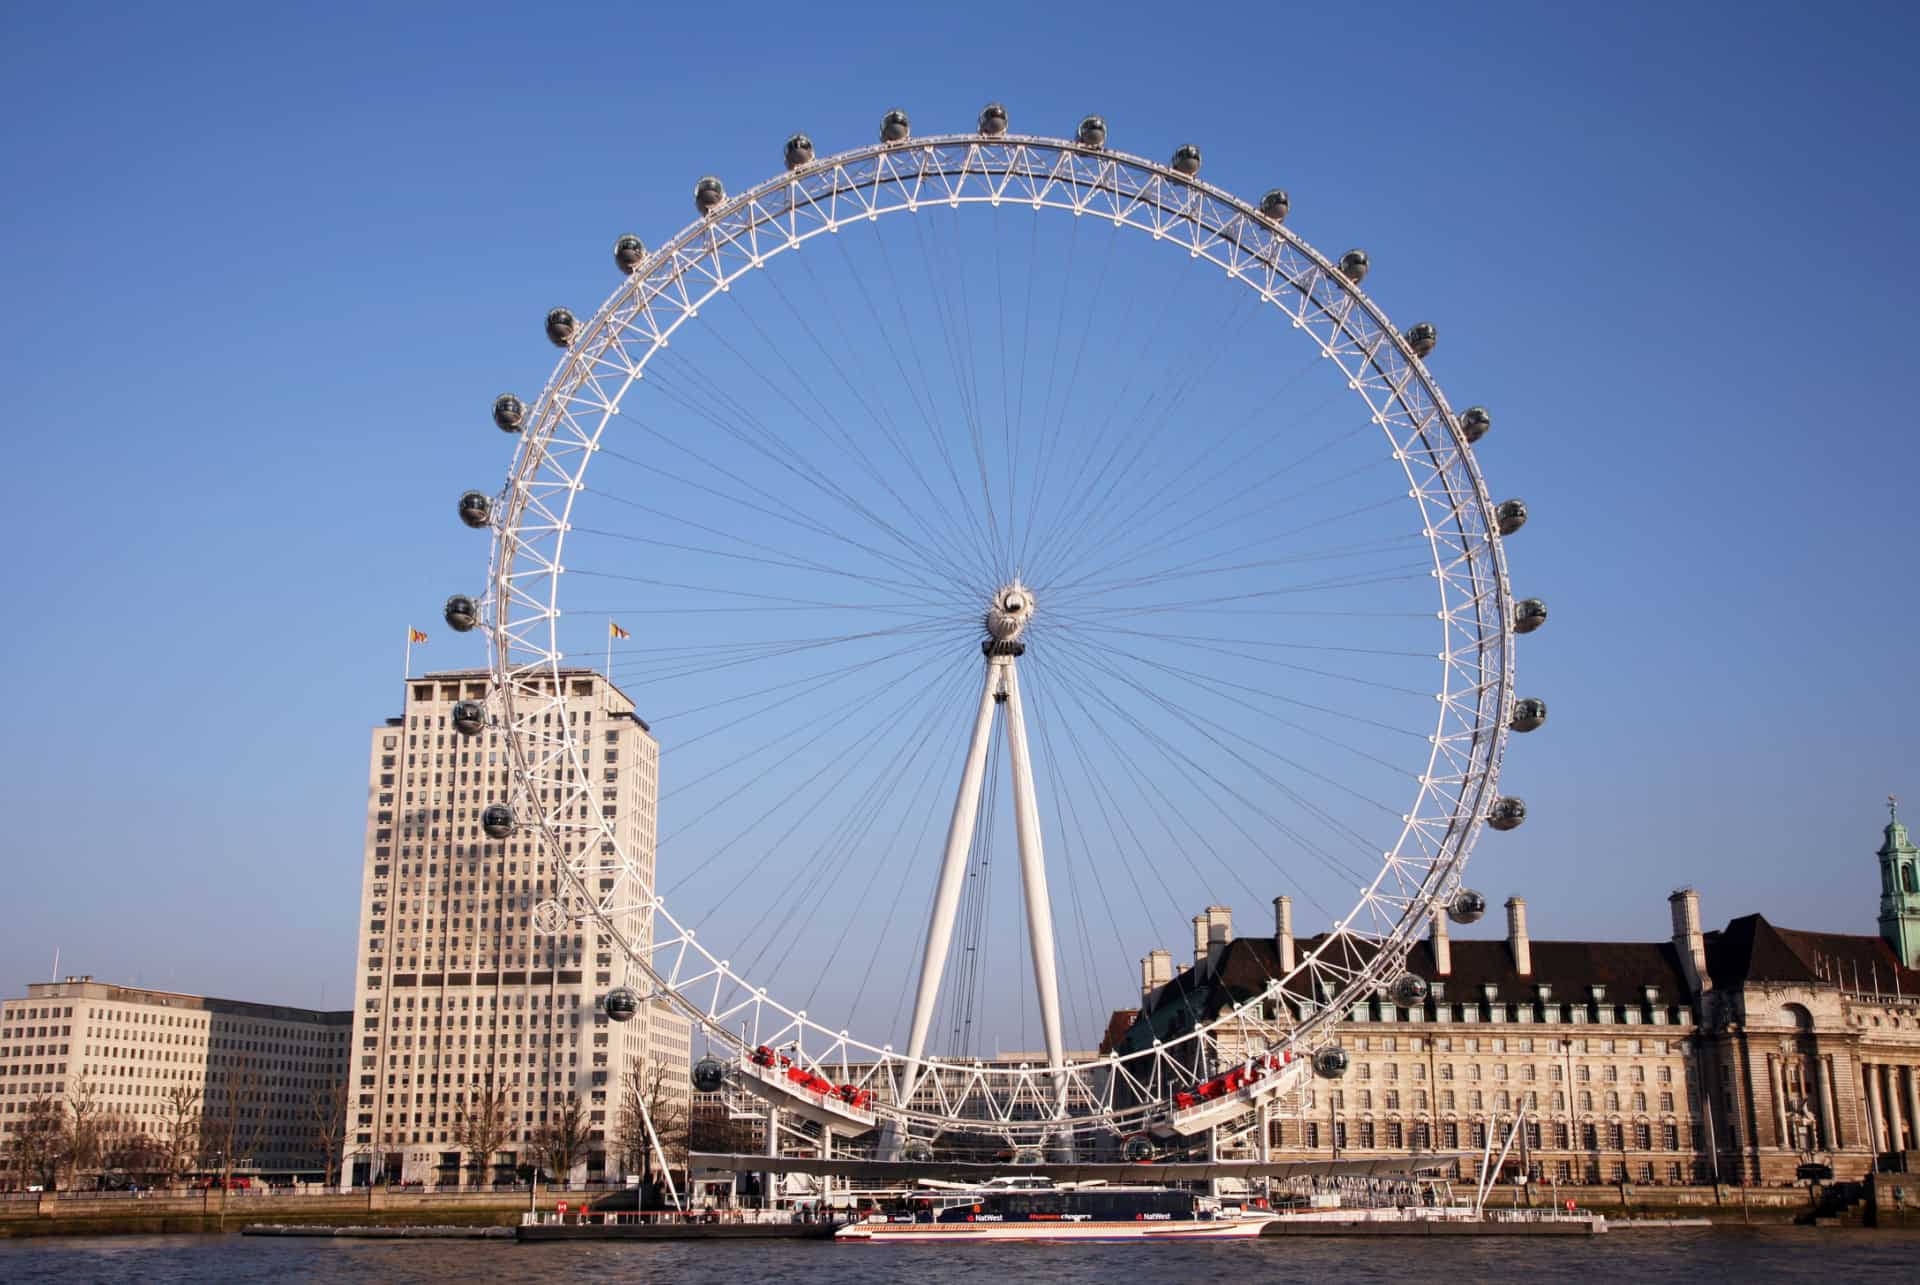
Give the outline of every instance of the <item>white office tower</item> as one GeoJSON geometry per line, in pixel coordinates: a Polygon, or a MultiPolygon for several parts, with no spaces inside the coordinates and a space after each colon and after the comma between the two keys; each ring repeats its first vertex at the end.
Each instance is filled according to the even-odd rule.
{"type": "MultiPolygon", "coordinates": [[[[625,1024],[607,1020],[600,999],[627,978],[614,944],[591,919],[556,937],[533,930],[533,907],[557,896],[553,863],[530,827],[496,840],[482,830],[483,809],[514,797],[506,745],[497,729],[466,737],[452,727],[451,708],[460,700],[487,701],[488,675],[473,670],[436,673],[408,680],[404,714],[372,731],[363,889],[357,959],[351,1117],[344,1148],[347,1177],[445,1186],[504,1179],[523,1166],[539,1166],[572,1181],[620,1178],[619,1113],[622,1078],[632,1067],[666,1062],[672,1093],[686,1096],[690,1023],[654,1002],[625,1024]],[[471,1153],[476,1136],[494,1142],[485,1158],[471,1153]],[[461,1123],[500,1116],[497,1129],[461,1123]]],[[[643,880],[634,901],[650,894],[654,880],[659,747],[628,697],[602,675],[582,669],[563,671],[564,703],[547,717],[565,717],[592,752],[586,769],[643,880]]],[[[636,910],[617,928],[630,940],[644,945],[648,928],[636,910]]]]}

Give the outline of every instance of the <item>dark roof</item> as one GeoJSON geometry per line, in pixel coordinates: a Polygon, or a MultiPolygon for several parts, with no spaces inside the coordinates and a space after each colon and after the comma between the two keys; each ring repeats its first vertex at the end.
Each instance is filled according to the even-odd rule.
{"type": "Polygon", "coordinates": [[[1107,1028],[1099,1046],[1098,1052],[1103,1055],[1110,1053],[1119,1048],[1126,1034],[1140,1014],[1138,1009],[1119,1009],[1111,1014],[1107,1028]]]}
{"type": "MultiPolygon", "coordinates": [[[[1408,958],[1408,969],[1431,982],[1445,983],[1448,1003],[1480,998],[1486,985],[1496,985],[1498,998],[1511,1002],[1534,999],[1538,985],[1550,986],[1557,1002],[1584,1002],[1595,984],[1608,987],[1608,1002],[1640,1002],[1647,986],[1656,987],[1663,1003],[1685,1003],[1689,994],[1677,952],[1671,943],[1530,941],[1531,973],[1521,977],[1505,939],[1451,940],[1451,970],[1444,978],[1437,972],[1430,939],[1416,944],[1408,958]]],[[[1280,972],[1278,954],[1272,937],[1237,938],[1222,952],[1217,969],[1183,969],[1157,994],[1123,1040],[1116,1040],[1110,1025],[1108,1039],[1128,1052],[1145,1046],[1155,1039],[1170,1040],[1217,1016],[1224,1009],[1261,993],[1280,972]]],[[[1321,947],[1325,936],[1297,937],[1296,950],[1301,957],[1321,947]]],[[[1361,956],[1368,948],[1351,942],[1343,947],[1361,956]]]]}
{"type": "Polygon", "coordinates": [[[1709,972],[1716,988],[1737,988],[1749,982],[1790,982],[1837,985],[1850,989],[1898,991],[1907,994],[1920,994],[1920,971],[1904,968],[1888,943],[1880,937],[1807,931],[1775,927],[1759,913],[1730,920],[1725,930],[1705,933],[1709,972]]]}
{"type": "Polygon", "coordinates": [[[1685,999],[1688,990],[1677,952],[1670,942],[1605,942],[1532,940],[1529,945],[1531,972],[1523,977],[1515,969],[1512,954],[1505,940],[1455,939],[1450,942],[1451,971],[1443,979],[1437,972],[1430,940],[1418,943],[1408,957],[1408,969],[1430,981],[1444,981],[1451,999],[1471,992],[1477,996],[1484,985],[1495,984],[1504,999],[1532,998],[1534,987],[1551,986],[1558,1001],[1585,999],[1590,985],[1607,986],[1610,1000],[1638,999],[1645,987],[1654,986],[1669,1001],[1685,999]]]}

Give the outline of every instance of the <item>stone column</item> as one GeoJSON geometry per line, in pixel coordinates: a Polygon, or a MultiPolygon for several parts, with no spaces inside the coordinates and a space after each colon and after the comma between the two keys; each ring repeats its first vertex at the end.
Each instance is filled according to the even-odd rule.
{"type": "Polygon", "coordinates": [[[1877,1065],[1863,1061],[1861,1065],[1865,1094],[1869,1144],[1873,1152],[1877,1154],[1885,1150],[1883,1127],[1880,1114],[1877,1065]]]}
{"type": "Polygon", "coordinates": [[[1899,1068],[1891,1064],[1882,1064],[1880,1068],[1884,1081],[1882,1090],[1885,1103],[1887,1139],[1886,1151],[1903,1151],[1905,1147],[1902,1116],[1901,1091],[1899,1068]]]}
{"type": "MultiPolygon", "coordinates": [[[[1905,1098],[1909,1124],[1916,1134],[1920,1135],[1920,1082],[1920,1068],[1908,1066],[1904,1068],[1905,1082],[1905,1098]]],[[[1920,1136],[1915,1136],[1913,1149],[1920,1149],[1920,1136]]]]}
{"type": "Polygon", "coordinates": [[[1780,1058],[1770,1054],[1767,1058],[1770,1091],[1772,1099],[1772,1112],[1777,1146],[1784,1149],[1792,1146],[1788,1132],[1785,1105],[1784,1078],[1780,1058]]]}
{"type": "Polygon", "coordinates": [[[1812,1061],[1812,1069],[1817,1082],[1817,1095],[1821,1141],[1826,1149],[1838,1149],[1842,1144],[1836,1129],[1836,1118],[1833,1098],[1830,1059],[1825,1056],[1816,1056],[1812,1061]]]}

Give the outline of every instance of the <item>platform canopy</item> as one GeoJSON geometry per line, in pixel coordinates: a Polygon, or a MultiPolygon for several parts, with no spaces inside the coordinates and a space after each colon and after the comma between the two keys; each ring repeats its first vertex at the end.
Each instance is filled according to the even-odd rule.
{"type": "Polygon", "coordinates": [[[886,1161],[854,1158],[782,1157],[695,1151],[689,1156],[692,1168],[741,1172],[792,1173],[838,1177],[879,1186],[902,1185],[925,1179],[951,1182],[984,1184],[998,1177],[1037,1176],[1063,1183],[1159,1184],[1227,1179],[1339,1177],[1407,1178],[1451,1167],[1468,1152],[1442,1152],[1390,1158],[1259,1161],[1136,1163],[1047,1163],[1016,1165],[936,1161],[886,1161]]]}

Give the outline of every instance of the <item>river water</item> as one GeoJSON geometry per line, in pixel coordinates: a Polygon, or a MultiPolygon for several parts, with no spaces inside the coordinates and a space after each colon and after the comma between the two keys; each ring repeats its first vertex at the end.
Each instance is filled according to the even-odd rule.
{"type": "Polygon", "coordinates": [[[464,1285],[539,1279],[613,1279],[684,1282],[913,1282],[917,1285],[988,1285],[1017,1276],[1023,1285],[1045,1282],[1188,1281],[1403,1281],[1410,1277],[1521,1282],[1565,1280],[1713,1281],[1920,1279],[1920,1232],[1767,1227],[1616,1231],[1591,1239],[1484,1238],[1451,1240],[1288,1239],[1181,1245],[865,1245],[810,1242],[519,1245],[501,1241],[369,1241],[201,1236],[138,1236],[0,1241],[0,1282],[203,1282],[358,1281],[392,1283],[458,1280],[464,1285]]]}

